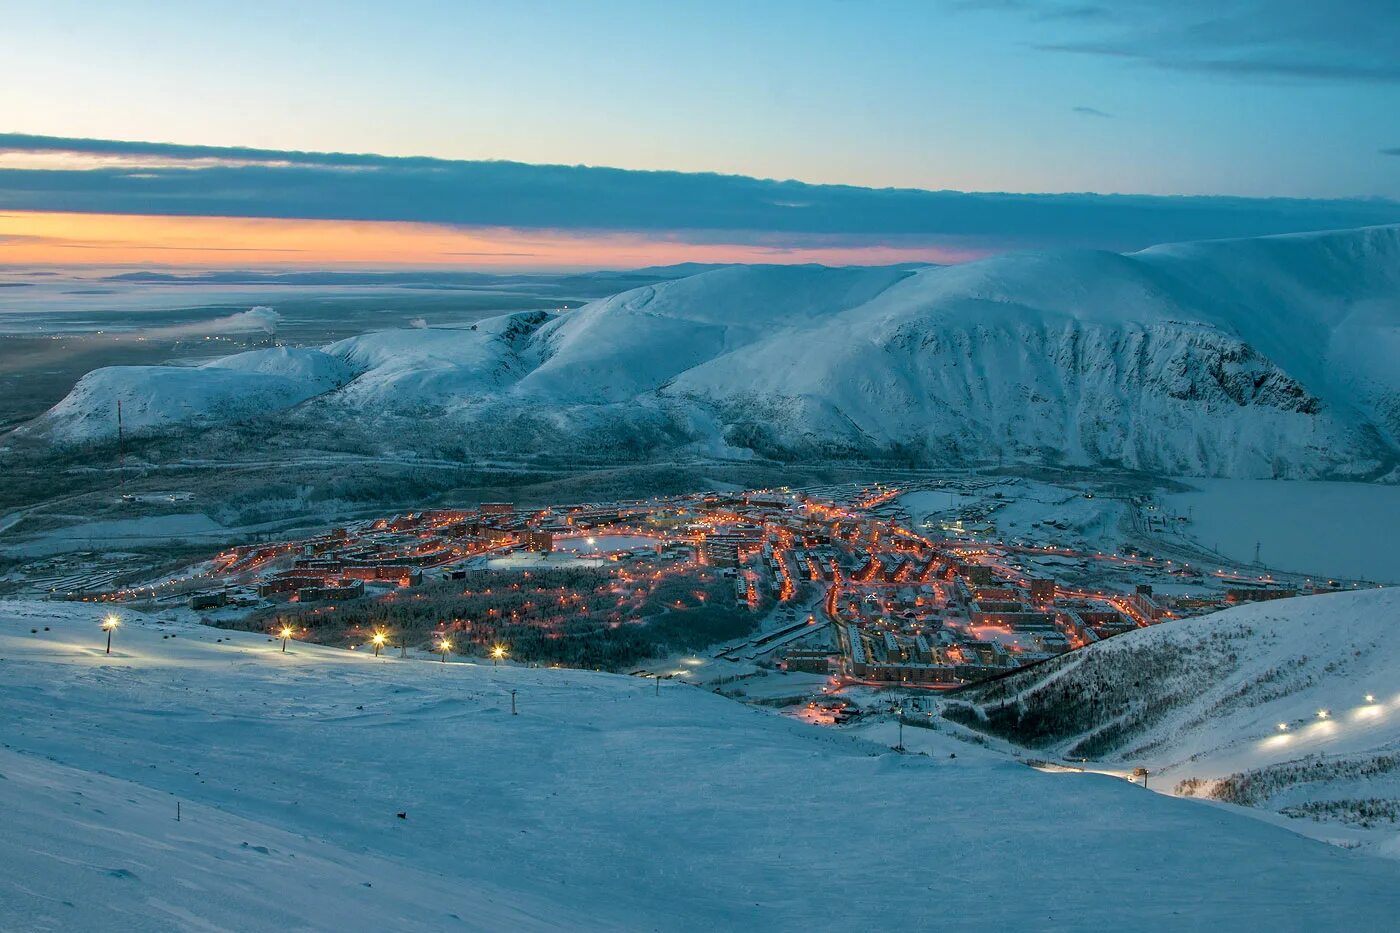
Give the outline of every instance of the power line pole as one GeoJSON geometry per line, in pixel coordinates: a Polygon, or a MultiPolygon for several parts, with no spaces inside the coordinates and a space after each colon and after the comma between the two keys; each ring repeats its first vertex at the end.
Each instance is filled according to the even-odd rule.
{"type": "Polygon", "coordinates": [[[122,402],[119,398],[117,401],[117,426],[119,453],[119,462],[118,466],[119,480],[119,496],[124,496],[124,436],[122,410],[122,402]]]}

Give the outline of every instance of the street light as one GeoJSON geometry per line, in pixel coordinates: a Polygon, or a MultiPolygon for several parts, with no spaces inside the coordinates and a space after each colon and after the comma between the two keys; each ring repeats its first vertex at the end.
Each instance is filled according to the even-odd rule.
{"type": "Polygon", "coordinates": [[[106,654],[110,655],[111,651],[112,637],[112,633],[121,623],[120,618],[114,614],[109,614],[102,619],[101,627],[107,634],[106,654]]]}
{"type": "Polygon", "coordinates": [[[278,635],[282,642],[282,653],[286,653],[287,645],[288,640],[293,636],[294,631],[290,625],[285,625],[279,630],[278,635]]]}
{"type": "Polygon", "coordinates": [[[448,638],[444,638],[439,641],[437,647],[442,655],[442,662],[445,663],[449,652],[452,646],[452,642],[448,638]]]}
{"type": "Polygon", "coordinates": [[[374,648],[374,657],[379,657],[380,651],[386,643],[388,638],[387,634],[382,631],[376,631],[371,638],[371,642],[374,648]]]}
{"type": "Polygon", "coordinates": [[[490,654],[493,660],[493,667],[497,665],[500,660],[504,659],[507,655],[507,650],[505,646],[501,644],[496,644],[491,650],[490,654]]]}

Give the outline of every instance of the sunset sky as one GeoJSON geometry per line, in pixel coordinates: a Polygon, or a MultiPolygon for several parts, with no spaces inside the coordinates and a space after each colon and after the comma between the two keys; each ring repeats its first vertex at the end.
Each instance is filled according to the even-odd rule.
{"type": "Polygon", "coordinates": [[[1400,221],[1400,27],[1387,2],[1270,0],[1072,2],[1052,0],[703,3],[404,2],[384,4],[222,2],[97,4],[23,0],[6,5],[5,62],[24,90],[0,95],[0,230],[0,264],[403,265],[510,268],[642,265],[678,261],[948,262],[1011,249],[1068,247],[1136,248],[1165,240],[1268,233],[1400,221]]]}

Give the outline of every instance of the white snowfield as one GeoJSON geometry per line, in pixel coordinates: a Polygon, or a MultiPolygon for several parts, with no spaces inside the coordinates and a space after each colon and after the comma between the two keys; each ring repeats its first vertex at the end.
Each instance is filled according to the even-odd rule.
{"type": "Polygon", "coordinates": [[[31,602],[0,602],[0,706],[5,712],[0,768],[0,928],[19,930],[803,930],[874,929],[1381,930],[1400,916],[1400,863],[1343,851],[1220,807],[1156,795],[1105,775],[1043,774],[942,733],[919,733],[932,755],[902,755],[844,734],[748,708],[693,687],[604,674],[390,658],[293,644],[286,655],[265,638],[128,615],[107,657],[91,607],[31,602]]]}
{"type": "Polygon", "coordinates": [[[1174,475],[1374,478],[1392,473],[1400,456],[1400,226],[1158,247],[1130,255],[1088,251],[1011,255],[955,266],[914,268],[722,267],[599,300],[566,313],[519,312],[463,329],[424,329],[364,335],[324,348],[327,361],[274,386],[265,372],[241,390],[225,381],[196,390],[216,369],[122,368],[95,371],[33,427],[64,441],[114,431],[110,410],[116,398],[146,399],[140,427],[148,429],[269,413],[318,397],[356,417],[431,413],[499,430],[481,443],[523,446],[572,437],[582,443],[609,427],[649,425],[671,442],[713,451],[780,453],[785,456],[899,453],[933,463],[1003,458],[1126,466],[1174,475]],[[511,419],[550,421],[549,431],[511,429],[511,419]],[[160,392],[166,379],[192,380],[178,398],[160,392]],[[323,375],[339,364],[354,377],[347,387],[323,375]]]}
{"type": "Polygon", "coordinates": [[[1048,710],[1098,710],[1068,736],[1037,747],[1037,753],[1101,761],[1121,768],[1147,766],[1162,791],[1192,777],[1204,781],[1193,793],[1204,794],[1233,774],[1262,773],[1239,785],[1250,805],[1278,812],[1330,802],[1339,805],[1331,817],[1315,822],[1304,814],[1294,822],[1299,831],[1370,846],[1380,855],[1400,856],[1400,597],[1400,587],[1256,603],[1193,619],[1131,632],[1008,679],[1005,692],[990,684],[974,696],[989,713],[1005,702],[1040,716],[1048,710]],[[1347,801],[1390,800],[1396,804],[1396,819],[1376,819],[1370,833],[1355,833],[1360,824],[1337,816],[1355,809],[1347,801]]]}

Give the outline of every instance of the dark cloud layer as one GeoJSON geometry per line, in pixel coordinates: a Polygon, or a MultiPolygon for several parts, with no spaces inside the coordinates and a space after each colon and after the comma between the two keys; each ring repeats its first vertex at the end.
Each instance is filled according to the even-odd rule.
{"type": "Polygon", "coordinates": [[[349,154],[306,153],[0,134],[0,151],[81,154],[125,161],[95,167],[0,169],[0,210],[424,222],[463,226],[487,226],[589,232],[630,232],[691,242],[761,243],[777,249],[802,245],[931,244],[991,249],[1079,246],[1130,249],[1166,241],[1255,235],[1400,222],[1400,203],[1382,200],[1323,200],[1073,194],[1047,195],[861,188],[710,174],[349,154]]]}
{"type": "Polygon", "coordinates": [[[1400,83],[1400,5],[1393,0],[1115,0],[1111,3],[1087,4],[1054,0],[971,0],[955,6],[1023,17],[1059,34],[1036,45],[1043,50],[1112,57],[1175,71],[1203,73],[1243,79],[1315,82],[1400,83]]]}

